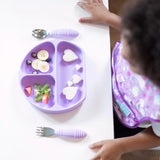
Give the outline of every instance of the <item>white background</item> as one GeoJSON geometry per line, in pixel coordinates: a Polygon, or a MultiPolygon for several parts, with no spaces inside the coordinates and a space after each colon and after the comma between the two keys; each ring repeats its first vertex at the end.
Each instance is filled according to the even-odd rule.
{"type": "MultiPolygon", "coordinates": [[[[88,16],[87,12],[78,6],[76,0],[8,0],[0,0],[0,71],[1,75],[0,82],[0,129],[0,159],[7,160],[54,160],[87,160],[91,158],[95,155],[95,152],[89,149],[88,145],[100,140],[113,138],[113,122],[111,84],[110,51],[109,30],[108,26],[85,24],[80,24],[78,21],[79,17],[88,16]],[[39,41],[31,36],[31,31],[36,28],[43,28],[49,30],[64,28],[71,28],[79,31],[80,36],[69,42],[74,43],[83,49],[86,55],[86,65],[87,97],[83,104],[74,110],[63,114],[47,114],[37,109],[29,103],[23,94],[19,82],[18,75],[21,63],[28,52],[37,45],[49,39],[39,41]],[[36,126],[40,125],[56,128],[78,128],[87,132],[87,137],[79,140],[55,137],[47,138],[41,137],[37,137],[35,133],[36,126]]],[[[106,0],[104,5],[108,6],[108,2],[106,0]]]]}

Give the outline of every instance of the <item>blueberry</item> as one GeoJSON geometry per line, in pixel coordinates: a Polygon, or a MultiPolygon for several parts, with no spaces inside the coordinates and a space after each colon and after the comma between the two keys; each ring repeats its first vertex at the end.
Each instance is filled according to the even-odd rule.
{"type": "Polygon", "coordinates": [[[31,65],[32,61],[30,60],[26,60],[26,64],[29,65],[31,65]]]}
{"type": "Polygon", "coordinates": [[[49,58],[45,61],[50,62],[51,60],[51,58],[49,58]]]}
{"type": "Polygon", "coordinates": [[[31,55],[34,59],[35,58],[37,57],[37,53],[36,52],[32,52],[31,55]]]}

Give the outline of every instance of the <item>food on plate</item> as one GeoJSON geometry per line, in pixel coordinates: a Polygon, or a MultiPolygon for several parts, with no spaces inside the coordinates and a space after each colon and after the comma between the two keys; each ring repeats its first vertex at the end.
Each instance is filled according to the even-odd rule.
{"type": "Polygon", "coordinates": [[[34,84],[35,99],[35,101],[41,101],[46,104],[48,103],[51,93],[51,90],[49,84],[48,83],[44,85],[44,86],[40,84],[34,84]]]}
{"type": "Polygon", "coordinates": [[[31,55],[33,58],[37,58],[37,53],[36,52],[32,52],[31,55]]]}
{"type": "Polygon", "coordinates": [[[67,85],[70,86],[74,85],[73,84],[73,82],[71,81],[67,81],[67,85]]]}
{"type": "Polygon", "coordinates": [[[78,59],[78,56],[72,51],[73,50],[68,49],[64,50],[63,60],[66,62],[70,62],[74,61],[78,59]]]}
{"type": "Polygon", "coordinates": [[[36,95],[37,96],[41,94],[41,90],[43,87],[43,85],[41,85],[36,83],[35,85],[34,83],[34,91],[36,95]]]}
{"type": "Polygon", "coordinates": [[[37,54],[38,59],[43,60],[47,60],[49,56],[49,54],[47,50],[40,50],[37,54]]]}
{"type": "Polygon", "coordinates": [[[32,63],[32,68],[36,70],[40,70],[42,72],[47,72],[49,70],[49,66],[48,62],[40,60],[41,59],[35,59],[32,63]]]}
{"type": "Polygon", "coordinates": [[[44,94],[42,97],[42,102],[46,104],[47,104],[49,99],[49,95],[48,94],[44,94]]]}
{"type": "Polygon", "coordinates": [[[27,86],[26,88],[25,86],[25,90],[29,96],[31,95],[32,91],[32,87],[31,86],[27,86]]]}
{"type": "Polygon", "coordinates": [[[66,99],[71,100],[74,98],[78,90],[78,87],[70,86],[63,88],[62,94],[63,93],[66,97],[66,99]]]}
{"type": "Polygon", "coordinates": [[[26,59],[26,64],[29,65],[33,64],[32,63],[32,61],[28,59],[27,61],[26,59]]]}
{"type": "Polygon", "coordinates": [[[33,71],[32,74],[38,74],[38,71],[33,71]]]}
{"type": "Polygon", "coordinates": [[[39,68],[38,69],[39,63],[42,61],[38,59],[35,59],[32,63],[32,68],[36,70],[40,69],[39,68]]]}
{"type": "Polygon", "coordinates": [[[74,76],[73,74],[73,82],[74,84],[78,84],[82,79],[80,76],[75,74],[74,76]]]}
{"type": "Polygon", "coordinates": [[[49,64],[45,61],[40,61],[38,65],[38,68],[41,72],[45,72],[49,71],[49,64]]]}
{"type": "Polygon", "coordinates": [[[46,58],[46,62],[50,62],[51,60],[50,56],[47,60],[46,58]]]}
{"type": "Polygon", "coordinates": [[[83,67],[81,65],[77,64],[76,63],[76,67],[75,65],[77,71],[78,71],[83,67]]]}
{"type": "MultiPolygon", "coordinates": [[[[38,70],[40,70],[42,72],[46,72],[48,71],[50,66],[49,66],[48,62],[52,61],[51,60],[51,57],[50,59],[48,51],[44,50],[40,50],[38,53],[34,52],[31,52],[31,57],[33,58],[37,58],[32,61],[29,59],[26,60],[26,64],[29,65],[31,65],[33,69],[38,70]]],[[[38,74],[38,73],[37,71],[33,71],[32,74],[38,74]]]]}
{"type": "Polygon", "coordinates": [[[49,94],[51,90],[49,84],[48,83],[46,84],[41,88],[41,92],[44,94],[47,94],[45,93],[49,94]]]}
{"type": "Polygon", "coordinates": [[[42,96],[44,95],[40,95],[36,97],[35,98],[36,103],[37,102],[42,100],[42,96]]]}

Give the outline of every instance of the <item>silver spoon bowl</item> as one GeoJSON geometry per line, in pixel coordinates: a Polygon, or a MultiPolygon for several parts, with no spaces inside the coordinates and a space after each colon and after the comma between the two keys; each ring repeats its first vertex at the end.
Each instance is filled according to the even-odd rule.
{"type": "Polygon", "coordinates": [[[47,37],[58,38],[74,38],[78,36],[79,34],[76,30],[70,29],[62,29],[51,31],[50,33],[43,29],[35,29],[32,31],[32,35],[36,38],[39,39],[43,39],[47,37]]]}
{"type": "Polygon", "coordinates": [[[39,39],[43,39],[47,37],[48,35],[47,31],[43,29],[36,29],[32,31],[32,35],[36,38],[39,39]]]}

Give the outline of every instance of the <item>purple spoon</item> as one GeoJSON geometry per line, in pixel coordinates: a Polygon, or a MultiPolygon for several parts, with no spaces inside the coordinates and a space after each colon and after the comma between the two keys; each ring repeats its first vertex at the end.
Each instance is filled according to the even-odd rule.
{"type": "Polygon", "coordinates": [[[41,29],[35,29],[32,31],[32,35],[36,38],[39,39],[43,39],[47,37],[60,38],[74,38],[78,36],[79,34],[76,30],[70,29],[62,29],[54,30],[50,32],[45,31],[47,30],[41,29]]]}

